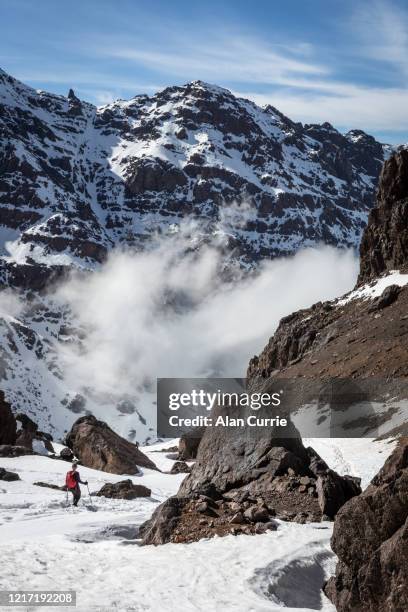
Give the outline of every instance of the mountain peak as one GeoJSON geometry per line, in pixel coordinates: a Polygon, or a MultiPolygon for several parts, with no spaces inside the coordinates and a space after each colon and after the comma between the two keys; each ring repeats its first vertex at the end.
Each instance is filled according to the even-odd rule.
{"type": "Polygon", "coordinates": [[[231,91],[227,89],[217,85],[206,82],[202,80],[194,80],[185,84],[184,87],[196,89],[200,89],[205,90],[212,93],[218,94],[223,94],[232,95],[231,91]]]}

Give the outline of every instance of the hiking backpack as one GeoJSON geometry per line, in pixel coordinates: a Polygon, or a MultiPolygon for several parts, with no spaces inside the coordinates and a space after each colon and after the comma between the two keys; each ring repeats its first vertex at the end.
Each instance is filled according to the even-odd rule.
{"type": "Polygon", "coordinates": [[[71,471],[68,471],[66,475],[66,485],[68,489],[72,489],[76,487],[77,485],[77,481],[74,476],[75,472],[71,471]]]}

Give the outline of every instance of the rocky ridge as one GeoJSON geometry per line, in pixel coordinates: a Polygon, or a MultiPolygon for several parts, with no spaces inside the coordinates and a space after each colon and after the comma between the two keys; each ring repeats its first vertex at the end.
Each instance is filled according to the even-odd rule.
{"type": "Polygon", "coordinates": [[[128,101],[120,100],[100,108],[79,100],[71,89],[67,97],[32,89],[0,70],[0,140],[2,152],[0,160],[0,246],[2,279],[5,284],[39,289],[53,276],[61,274],[66,266],[92,268],[105,259],[109,251],[122,244],[139,249],[157,232],[173,231],[186,216],[200,220],[203,234],[210,240],[223,236],[226,257],[250,266],[260,259],[293,253],[302,247],[322,242],[338,246],[358,246],[368,213],[374,203],[374,194],[381,165],[391,150],[360,130],[353,130],[343,135],[328,123],[304,125],[292,121],[272,106],[261,108],[248,100],[237,98],[227,90],[199,81],[165,89],[153,96],[139,95],[128,101]],[[227,207],[233,203],[246,205],[229,213],[227,207]]]}

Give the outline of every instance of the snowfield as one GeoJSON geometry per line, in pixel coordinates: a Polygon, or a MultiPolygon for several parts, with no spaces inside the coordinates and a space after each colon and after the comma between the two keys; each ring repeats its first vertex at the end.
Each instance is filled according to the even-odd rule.
{"type": "MultiPolygon", "coordinates": [[[[197,543],[141,547],[137,537],[137,527],[148,518],[159,503],[177,491],[184,476],[144,470],[142,475],[129,478],[152,489],[152,496],[131,501],[89,497],[82,486],[83,496],[77,509],[66,503],[66,493],[36,486],[38,480],[62,486],[69,463],[41,456],[0,459],[0,466],[19,474],[22,481],[10,482],[0,481],[0,554],[2,561],[0,589],[77,590],[77,611],[103,610],[168,612],[185,611],[255,612],[284,610],[298,612],[314,610],[333,611],[333,607],[321,592],[321,585],[335,567],[335,557],[330,548],[331,523],[299,524],[279,522],[278,531],[254,536],[240,535],[201,541],[197,543]]],[[[362,477],[365,487],[392,451],[394,444],[385,441],[375,442],[369,439],[309,439],[304,444],[313,446],[334,469],[362,477]]],[[[96,491],[106,482],[115,482],[127,478],[81,467],[80,473],[83,480],[88,480],[91,492],[96,491]]],[[[173,460],[160,450],[174,445],[174,440],[141,449],[163,470],[170,470],[173,460]]]]}

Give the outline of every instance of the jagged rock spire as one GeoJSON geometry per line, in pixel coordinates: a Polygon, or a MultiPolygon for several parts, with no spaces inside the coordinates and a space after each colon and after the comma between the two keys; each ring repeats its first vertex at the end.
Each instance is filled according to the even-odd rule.
{"type": "Polygon", "coordinates": [[[360,248],[360,273],[357,284],[362,284],[378,276],[384,272],[396,269],[400,270],[408,268],[408,149],[403,148],[393,154],[384,164],[380,178],[377,196],[377,205],[370,213],[368,224],[363,236],[360,248]]]}

